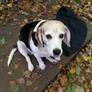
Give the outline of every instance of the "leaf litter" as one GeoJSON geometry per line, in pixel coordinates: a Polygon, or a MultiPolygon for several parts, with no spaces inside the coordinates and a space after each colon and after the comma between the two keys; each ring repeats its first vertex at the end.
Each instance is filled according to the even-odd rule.
{"type": "Polygon", "coordinates": [[[66,69],[66,67],[63,67],[60,63],[60,66],[58,66],[58,69],[62,70],[61,71],[57,76],[55,80],[49,84],[47,88],[43,91],[46,92],[92,92],[92,61],[91,63],[92,59],[92,40],[81,50],[80,51],[76,57],[73,61],[70,61],[70,63],[68,65],[69,68],[67,72],[66,69]],[[60,89],[60,90],[57,89],[61,88],[60,89]]]}
{"type": "MultiPolygon", "coordinates": [[[[6,3],[5,5],[2,1],[4,0],[0,0],[0,24],[6,24],[10,22],[10,20],[12,20],[14,21],[14,24],[12,21],[12,26],[16,24],[15,21],[18,21],[17,15],[22,15],[26,16],[22,21],[17,23],[19,27],[23,27],[23,25],[29,21],[35,21],[49,18],[52,18],[51,14],[52,14],[54,18],[54,16],[59,8],[63,6],[67,6],[71,8],[75,13],[77,15],[84,19],[84,20],[88,22],[92,22],[92,0],[53,0],[53,2],[50,0],[48,0],[49,2],[42,0],[31,0],[33,1],[25,0],[20,1],[16,0],[11,0],[8,2],[4,2],[6,3]]],[[[92,90],[92,54],[92,40],[86,47],[83,51],[81,49],[80,55],[75,58],[77,59],[69,64],[70,70],[66,72],[64,67],[63,67],[61,63],[60,65],[58,68],[58,69],[63,70],[64,75],[60,74],[58,74],[57,80],[49,85],[48,84],[48,89],[45,90],[45,92],[69,92],[75,90],[77,90],[74,92],[78,92],[77,89],[78,89],[82,90],[80,92],[89,90],[89,92],[91,92],[92,90]],[[62,80],[62,76],[64,78],[64,80],[62,80]],[[86,52],[86,56],[85,54],[86,52]],[[76,82],[77,80],[77,84],[76,82]]],[[[32,74],[28,71],[24,71],[23,73],[23,77],[16,79],[16,82],[20,85],[25,84],[28,86],[29,86],[33,83],[32,82],[37,80],[39,78],[39,74],[32,74]],[[33,78],[33,81],[32,80],[33,78]]],[[[18,92],[19,87],[18,87],[17,83],[13,88],[8,91],[11,92],[18,92]],[[13,91],[14,90],[16,91],[13,91]]],[[[1,41],[2,44],[5,44],[6,41],[5,38],[2,38],[1,41]]],[[[17,64],[13,67],[15,67],[15,70],[17,70],[19,69],[19,65],[17,64]]],[[[12,71],[10,71],[9,70],[8,75],[12,75],[12,71]]]]}

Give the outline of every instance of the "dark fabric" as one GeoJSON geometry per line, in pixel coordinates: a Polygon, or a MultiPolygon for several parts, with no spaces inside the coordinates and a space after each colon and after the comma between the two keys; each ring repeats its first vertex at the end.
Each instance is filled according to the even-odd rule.
{"type": "Polygon", "coordinates": [[[85,40],[87,33],[87,29],[86,25],[84,21],[77,17],[71,9],[67,7],[61,7],[58,11],[56,15],[56,20],[58,20],[62,22],[69,28],[71,35],[71,39],[70,43],[71,47],[69,49],[63,41],[63,48],[64,54],[68,56],[71,55],[77,51],[81,48],[85,40]]]}
{"type": "MultiPolygon", "coordinates": [[[[28,23],[22,27],[22,29],[20,31],[19,40],[23,41],[30,50],[28,39],[29,39],[29,37],[30,31],[34,31],[33,30],[39,21],[35,21],[37,22],[28,23]]],[[[34,44],[36,44],[37,45],[35,37],[34,39],[34,34],[36,33],[32,32],[33,37],[32,35],[33,38],[32,38],[34,42],[34,44]]]]}

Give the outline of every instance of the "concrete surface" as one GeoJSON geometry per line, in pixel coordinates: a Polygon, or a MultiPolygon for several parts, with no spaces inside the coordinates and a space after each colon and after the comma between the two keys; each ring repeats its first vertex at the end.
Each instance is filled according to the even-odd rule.
{"type": "MultiPolygon", "coordinates": [[[[16,52],[16,54],[15,54],[12,62],[9,69],[7,66],[7,59],[11,49],[12,49],[13,46],[16,42],[17,41],[20,28],[17,26],[11,26],[11,24],[6,24],[8,25],[0,25],[0,40],[4,37],[6,41],[6,42],[3,46],[0,42],[0,92],[8,92],[9,86],[9,81],[13,80],[17,80],[15,79],[23,76],[23,71],[27,70],[27,64],[25,60],[19,53],[20,52],[16,52]],[[19,64],[19,68],[18,70],[14,70],[14,64],[17,64],[15,63],[19,64]],[[12,75],[8,75],[8,71],[9,71],[12,70],[13,72],[13,74],[12,75]]],[[[52,81],[55,76],[61,71],[58,68],[59,63],[62,62],[63,66],[64,65],[71,60],[74,55],[69,57],[63,56],[62,55],[61,60],[58,64],[54,64],[56,65],[49,63],[46,59],[45,61],[46,65],[46,69],[43,71],[40,70],[36,68],[37,63],[36,59],[32,56],[30,57],[32,61],[35,66],[35,71],[33,72],[36,72],[40,74],[41,75],[39,79],[38,79],[33,83],[32,84],[32,85],[28,87],[29,86],[23,85],[19,86],[20,88],[19,87],[19,92],[42,92],[47,85],[48,85],[50,81],[52,81]]],[[[87,43],[92,37],[92,24],[88,24],[88,32],[87,37],[85,43],[87,43]]]]}

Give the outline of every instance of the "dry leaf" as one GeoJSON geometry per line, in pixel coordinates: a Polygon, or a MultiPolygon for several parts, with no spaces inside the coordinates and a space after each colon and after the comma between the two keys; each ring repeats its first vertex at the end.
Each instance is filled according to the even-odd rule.
{"type": "Polygon", "coordinates": [[[81,86],[77,86],[75,89],[75,92],[84,92],[84,88],[80,87],[81,86]]]}
{"type": "Polygon", "coordinates": [[[21,77],[21,78],[16,79],[16,81],[20,84],[24,84],[25,82],[24,78],[21,77]]]}
{"type": "Polygon", "coordinates": [[[33,73],[31,76],[33,81],[37,80],[38,77],[38,73],[33,73]]]}
{"type": "Polygon", "coordinates": [[[10,71],[9,70],[8,75],[12,75],[12,71],[10,71]]]}
{"type": "Polygon", "coordinates": [[[55,87],[51,87],[49,90],[49,92],[56,92],[55,89],[55,87]]]}
{"type": "Polygon", "coordinates": [[[58,67],[58,69],[60,69],[61,70],[63,66],[62,65],[61,63],[58,67]]]}
{"type": "Polygon", "coordinates": [[[73,75],[76,71],[76,68],[74,67],[70,69],[70,71],[73,75]]]}
{"type": "Polygon", "coordinates": [[[15,81],[10,81],[9,84],[10,87],[12,87],[17,84],[16,83],[15,81]]]}
{"type": "Polygon", "coordinates": [[[26,78],[30,78],[31,73],[29,72],[31,71],[27,71],[23,72],[24,77],[26,78]]]}
{"type": "Polygon", "coordinates": [[[14,68],[15,66],[15,70],[16,70],[20,67],[19,66],[18,64],[15,64],[14,68]]]}
{"type": "Polygon", "coordinates": [[[49,92],[46,88],[44,92],[49,92]]]}
{"type": "Polygon", "coordinates": [[[62,75],[62,77],[60,79],[60,85],[63,86],[61,87],[66,86],[67,82],[67,76],[66,75],[62,75]]]}

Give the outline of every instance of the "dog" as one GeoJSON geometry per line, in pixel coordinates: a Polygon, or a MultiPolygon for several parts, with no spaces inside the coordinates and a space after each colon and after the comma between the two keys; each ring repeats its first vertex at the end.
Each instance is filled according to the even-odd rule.
{"type": "Polygon", "coordinates": [[[64,42],[69,48],[70,46],[70,38],[71,40],[70,32],[66,25],[62,22],[58,20],[40,20],[42,21],[38,21],[30,23],[25,24],[21,29],[20,32],[19,38],[17,42],[17,47],[12,49],[8,58],[8,62],[7,65],[9,66],[13,57],[14,53],[18,50],[25,58],[27,62],[28,66],[28,70],[32,72],[34,69],[34,67],[30,59],[29,54],[34,55],[38,62],[39,66],[41,70],[44,70],[46,66],[42,59],[42,57],[44,57],[48,60],[53,63],[58,63],[56,62],[60,61],[60,56],[62,55],[63,51],[62,46],[62,42],[64,42]]]}

